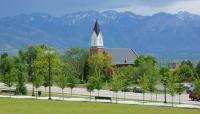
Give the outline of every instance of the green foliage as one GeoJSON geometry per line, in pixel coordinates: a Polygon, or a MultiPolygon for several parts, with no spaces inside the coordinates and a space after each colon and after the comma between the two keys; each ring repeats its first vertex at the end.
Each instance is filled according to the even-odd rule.
{"type": "Polygon", "coordinates": [[[71,49],[65,52],[64,58],[65,62],[68,62],[66,63],[70,64],[71,68],[72,66],[75,71],[75,74],[78,79],[80,76],[80,80],[82,78],[84,71],[84,69],[88,55],[88,53],[85,49],[81,48],[71,48],[71,49]]]}
{"type": "Polygon", "coordinates": [[[1,56],[0,69],[1,72],[0,73],[2,77],[3,80],[8,73],[9,73],[12,68],[12,61],[10,57],[9,57],[7,53],[3,53],[1,56]]]}
{"type": "Polygon", "coordinates": [[[101,78],[104,78],[100,75],[101,74],[96,72],[90,76],[89,79],[90,80],[91,80],[93,86],[94,84],[94,89],[97,89],[98,91],[98,96],[99,94],[99,90],[102,89],[103,85],[103,79],[101,78]]]}
{"type": "Polygon", "coordinates": [[[194,91],[200,99],[200,78],[196,78],[195,81],[194,85],[195,85],[194,91]]]}
{"type": "Polygon", "coordinates": [[[188,65],[192,70],[193,68],[193,63],[189,60],[185,60],[181,62],[181,67],[184,65],[188,65]]]}
{"type": "Polygon", "coordinates": [[[196,67],[196,72],[198,75],[199,78],[200,76],[200,63],[199,61],[196,67]]]}
{"type": "Polygon", "coordinates": [[[122,82],[121,78],[122,79],[119,75],[118,75],[115,75],[113,78],[112,82],[111,83],[111,90],[117,93],[118,91],[122,90],[122,85],[123,87],[122,82]]]}
{"type": "Polygon", "coordinates": [[[66,75],[61,74],[57,76],[55,81],[57,86],[61,88],[62,89],[64,89],[67,85],[67,79],[66,75]]]}
{"type": "Polygon", "coordinates": [[[180,74],[178,75],[181,75],[185,81],[191,81],[193,77],[194,73],[194,71],[189,65],[185,64],[183,64],[180,68],[180,74]]]}
{"type": "Polygon", "coordinates": [[[87,82],[87,83],[86,87],[88,92],[92,92],[95,88],[95,79],[92,77],[90,77],[87,82]]]}
{"type": "Polygon", "coordinates": [[[112,59],[110,55],[106,54],[94,54],[96,55],[89,56],[88,60],[89,68],[89,75],[93,75],[95,72],[99,73],[99,75],[105,76],[106,73],[105,72],[106,69],[112,69],[112,59]]]}
{"type": "Polygon", "coordinates": [[[25,84],[27,80],[27,67],[24,60],[24,56],[22,51],[19,51],[19,57],[15,57],[13,58],[14,60],[14,66],[12,70],[13,76],[14,76],[16,80],[15,79],[16,83],[16,94],[21,94],[19,95],[28,93],[26,91],[26,89],[25,84]]]}
{"type": "Polygon", "coordinates": [[[78,78],[77,78],[73,75],[69,74],[67,77],[67,86],[71,88],[72,90],[75,86],[76,88],[76,84],[79,82],[78,78]]]}
{"type": "Polygon", "coordinates": [[[141,80],[140,83],[140,85],[142,89],[142,93],[145,94],[148,89],[148,78],[146,74],[144,73],[140,80],[141,80]]]}
{"type": "Polygon", "coordinates": [[[147,75],[147,84],[149,92],[153,93],[156,89],[155,87],[159,78],[158,71],[155,67],[152,71],[153,72],[149,75],[147,75]]]}

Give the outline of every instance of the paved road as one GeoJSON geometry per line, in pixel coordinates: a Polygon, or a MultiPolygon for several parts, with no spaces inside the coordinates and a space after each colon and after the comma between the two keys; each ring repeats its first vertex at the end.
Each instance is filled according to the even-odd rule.
{"type": "MultiPolygon", "coordinates": [[[[143,95],[140,93],[126,92],[125,95],[126,98],[129,99],[136,99],[141,100],[143,99],[143,95]]],[[[187,97],[190,95],[186,94],[182,94],[180,98],[181,98],[181,103],[194,104],[200,104],[200,102],[192,101],[187,97]]],[[[89,92],[87,92],[86,88],[74,88],[73,90],[73,94],[88,95],[89,95],[89,92]]],[[[99,95],[102,96],[115,97],[116,94],[111,91],[107,90],[100,90],[99,95]]],[[[152,97],[153,95],[152,99],[155,101],[161,101],[161,103],[164,99],[164,94],[153,94],[152,97]]],[[[61,93],[62,91],[61,89],[55,86],[52,86],[51,90],[52,92],[61,93]]],[[[117,97],[120,98],[124,98],[124,93],[120,92],[118,92],[117,97]]],[[[151,94],[145,94],[145,100],[151,100],[151,94]]],[[[27,86],[26,84],[27,90],[31,91],[32,90],[32,86],[31,84],[27,84],[27,86]]],[[[176,95],[174,97],[174,102],[179,102],[179,97],[180,96],[176,95]]],[[[71,89],[68,88],[64,89],[64,93],[70,94],[70,90],[71,89]]],[[[167,95],[167,101],[170,102],[172,101],[172,97],[168,94],[167,95]]],[[[97,96],[99,92],[95,91],[93,92],[92,93],[93,96],[97,96]]],[[[45,90],[45,88],[43,87],[41,87],[37,90],[40,90],[44,92],[45,90]]],[[[0,88],[6,88],[1,82],[0,84],[0,88]]],[[[48,92],[48,88],[47,87],[46,92],[48,92]]]]}

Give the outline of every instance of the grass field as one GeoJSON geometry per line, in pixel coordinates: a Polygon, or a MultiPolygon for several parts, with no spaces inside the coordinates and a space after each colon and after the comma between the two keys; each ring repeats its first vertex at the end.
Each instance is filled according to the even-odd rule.
{"type": "Polygon", "coordinates": [[[77,102],[57,101],[40,100],[26,99],[18,99],[0,98],[0,114],[200,114],[200,110],[196,109],[185,109],[181,108],[163,107],[144,106],[134,105],[117,104],[103,103],[99,103],[81,102],[77,102]]]}

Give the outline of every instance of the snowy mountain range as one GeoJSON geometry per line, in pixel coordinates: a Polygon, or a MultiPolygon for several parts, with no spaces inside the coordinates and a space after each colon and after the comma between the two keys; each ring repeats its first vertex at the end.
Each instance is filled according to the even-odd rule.
{"type": "Polygon", "coordinates": [[[30,45],[37,44],[48,44],[63,51],[64,51],[72,47],[81,47],[89,49],[90,43],[90,39],[95,20],[98,19],[100,24],[101,30],[103,34],[104,38],[104,44],[106,48],[132,48],[136,50],[140,54],[151,54],[157,57],[162,58],[200,58],[200,16],[188,13],[189,12],[180,12],[176,14],[160,13],[155,14],[151,16],[145,16],[137,15],[131,12],[118,12],[109,10],[109,11],[100,12],[94,11],[87,11],[67,14],[63,16],[59,17],[55,17],[48,14],[38,13],[27,15],[23,14],[15,16],[9,17],[5,17],[0,19],[0,50],[6,50],[13,53],[19,48],[25,48],[30,45]]]}

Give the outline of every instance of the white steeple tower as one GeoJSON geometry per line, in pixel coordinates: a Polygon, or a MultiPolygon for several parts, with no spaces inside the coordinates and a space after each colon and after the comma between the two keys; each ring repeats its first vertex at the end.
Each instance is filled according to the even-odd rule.
{"type": "Polygon", "coordinates": [[[103,36],[100,30],[100,27],[98,21],[96,20],[94,28],[92,33],[91,40],[91,47],[90,51],[92,54],[97,53],[104,53],[105,52],[103,42],[103,36]]]}
{"type": "Polygon", "coordinates": [[[96,20],[95,24],[91,38],[91,47],[100,48],[102,48],[104,46],[103,43],[103,38],[102,33],[101,33],[99,24],[97,20],[96,20]]]}

